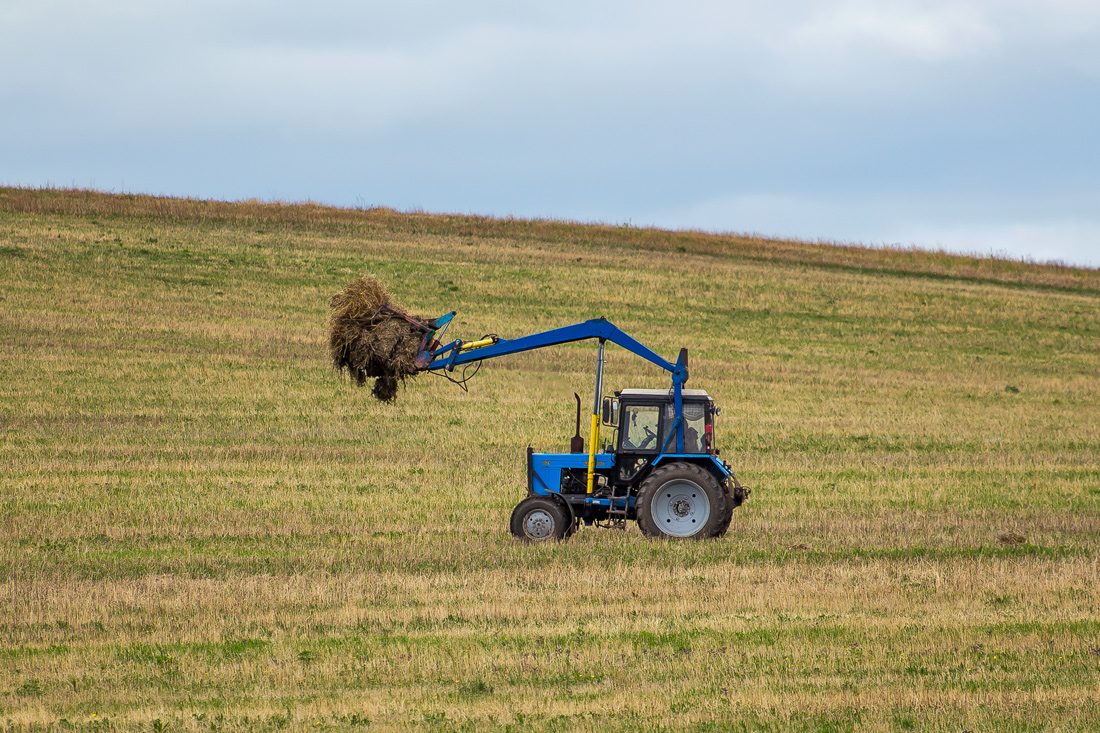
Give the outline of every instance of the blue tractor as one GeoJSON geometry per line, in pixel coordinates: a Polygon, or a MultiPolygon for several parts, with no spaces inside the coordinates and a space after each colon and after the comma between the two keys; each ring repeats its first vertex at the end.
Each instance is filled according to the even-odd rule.
{"type": "Polygon", "coordinates": [[[750,491],[741,485],[715,446],[714,419],[722,412],[705,391],[685,388],[688,377],[688,351],[682,348],[675,365],[601,318],[515,339],[488,336],[468,343],[458,339],[442,345],[442,337],[455,313],[451,313],[428,323],[417,362],[417,370],[441,373],[457,383],[466,381],[453,376],[458,367],[475,369],[486,359],[587,339],[599,340],[590,433],[587,452],[580,436],[580,400],[577,396],[577,434],[568,453],[537,453],[527,448],[527,496],[513,510],[510,525],[512,535],[523,541],[565,540],[581,525],[625,528],[627,521],[636,521],[642,533],[649,538],[703,539],[723,536],[730,525],[733,510],[745,501],[750,491]],[[603,397],[604,352],[607,341],[618,345],[670,372],[671,384],[667,390],[625,389],[603,397]],[[601,426],[609,430],[600,451],[601,426]]]}

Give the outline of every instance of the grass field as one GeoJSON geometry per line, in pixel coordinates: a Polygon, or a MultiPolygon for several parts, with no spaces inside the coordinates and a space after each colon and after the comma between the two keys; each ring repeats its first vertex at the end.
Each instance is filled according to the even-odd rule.
{"type": "MultiPolygon", "coordinates": [[[[1100,721],[1100,272],[1049,265],[638,229],[249,203],[228,204],[62,191],[0,190],[0,725],[19,730],[509,729],[514,730],[1096,730],[1100,721]],[[331,295],[362,274],[377,274],[401,303],[420,313],[460,310],[452,335],[510,337],[603,315],[669,358],[689,347],[693,387],[706,388],[723,408],[717,444],[753,493],[719,542],[650,543],[636,531],[583,530],[561,546],[520,546],[506,531],[510,510],[524,494],[524,450],[566,450],[574,426],[572,393],[590,394],[596,348],[580,344],[487,362],[466,393],[433,375],[412,379],[393,405],[380,404],[331,372],[326,353],[327,304],[331,295]],[[1020,546],[1001,546],[1006,531],[1026,537],[1020,546]]],[[[607,387],[663,387],[668,377],[619,348],[611,347],[607,387]]]]}

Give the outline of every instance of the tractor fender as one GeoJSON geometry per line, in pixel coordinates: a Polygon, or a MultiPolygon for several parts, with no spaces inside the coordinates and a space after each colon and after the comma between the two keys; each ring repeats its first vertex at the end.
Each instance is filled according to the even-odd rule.
{"type": "Polygon", "coordinates": [[[571,526],[576,520],[576,516],[570,503],[563,498],[558,492],[551,492],[544,497],[550,498],[557,502],[567,512],[571,526]]]}
{"type": "Polygon", "coordinates": [[[654,470],[660,465],[669,465],[674,462],[693,464],[711,473],[723,488],[725,492],[731,499],[733,508],[741,506],[752,491],[740,483],[728,465],[716,456],[701,454],[662,454],[655,459],[652,465],[654,470]]]}
{"type": "Polygon", "coordinates": [[[674,462],[695,464],[714,475],[719,482],[723,482],[732,475],[725,465],[718,457],[705,454],[660,454],[653,462],[651,466],[655,469],[663,463],[669,463],[674,462]]]}

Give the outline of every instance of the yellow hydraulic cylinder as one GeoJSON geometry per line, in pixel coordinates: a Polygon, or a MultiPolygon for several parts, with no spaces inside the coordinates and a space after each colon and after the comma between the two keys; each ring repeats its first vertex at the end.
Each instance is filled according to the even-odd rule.
{"type": "Polygon", "coordinates": [[[600,428],[600,415],[594,413],[592,417],[589,448],[589,456],[587,476],[587,493],[592,495],[594,487],[594,483],[597,447],[599,438],[600,428]]]}
{"type": "Polygon", "coordinates": [[[486,338],[475,341],[462,343],[458,350],[465,351],[492,345],[497,343],[498,339],[490,337],[491,338],[486,338]]]}

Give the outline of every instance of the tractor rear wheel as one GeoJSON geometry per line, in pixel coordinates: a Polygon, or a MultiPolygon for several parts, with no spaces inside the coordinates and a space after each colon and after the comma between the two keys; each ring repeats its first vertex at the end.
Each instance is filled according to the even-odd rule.
{"type": "Polygon", "coordinates": [[[702,539],[715,536],[723,531],[723,522],[727,522],[727,497],[713,475],[697,465],[686,463],[672,463],[654,470],[641,484],[637,498],[638,523],[643,535],[652,538],[683,539],[702,539]]]}
{"type": "Polygon", "coordinates": [[[558,500],[543,496],[529,496],[518,504],[512,514],[510,524],[511,534],[517,539],[528,542],[561,541],[568,537],[572,528],[571,518],[568,511],[558,500]]]}

